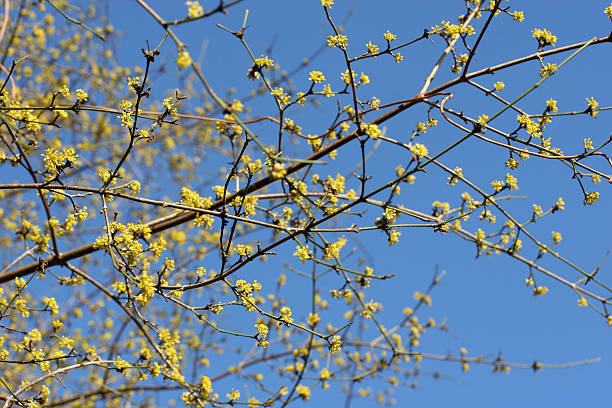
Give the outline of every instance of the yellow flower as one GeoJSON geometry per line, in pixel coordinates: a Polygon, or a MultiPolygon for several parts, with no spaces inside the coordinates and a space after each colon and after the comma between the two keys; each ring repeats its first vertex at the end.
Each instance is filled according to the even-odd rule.
{"type": "Polygon", "coordinates": [[[56,316],[59,312],[59,307],[54,297],[49,298],[47,297],[43,297],[43,303],[50,311],[52,316],[56,316]]]}
{"type": "Polygon", "coordinates": [[[342,343],[340,336],[337,335],[332,338],[330,347],[331,353],[332,354],[336,354],[340,352],[342,343]]]}
{"type": "Polygon", "coordinates": [[[315,313],[310,313],[307,320],[309,326],[313,327],[320,321],[320,317],[315,313]]]}
{"type": "MultiPolygon", "coordinates": [[[[334,94],[332,90],[331,91],[331,86],[330,84],[326,84],[324,87],[323,91],[322,91],[325,96],[329,98],[330,96],[331,98],[334,94]]],[[[344,124],[347,122],[343,123],[344,124]]]]}
{"type": "Polygon", "coordinates": [[[309,80],[315,83],[319,83],[325,81],[325,77],[323,73],[320,71],[311,71],[309,74],[309,80]]]}
{"type": "Polygon", "coordinates": [[[587,98],[587,102],[588,106],[587,110],[590,116],[594,117],[592,118],[597,118],[598,111],[595,109],[598,108],[599,104],[593,97],[589,98],[591,99],[587,98]]]}
{"type": "Polygon", "coordinates": [[[70,92],[68,87],[64,84],[57,90],[63,96],[67,98],[70,97],[70,92]]]}
{"type": "Polygon", "coordinates": [[[399,242],[399,237],[401,234],[397,229],[397,227],[393,227],[391,231],[389,232],[388,241],[389,246],[391,246],[394,244],[399,242]]]}
{"type": "Polygon", "coordinates": [[[16,277],[18,278],[15,278],[16,288],[17,286],[17,291],[21,291],[22,290],[26,287],[26,280],[20,277],[16,277]]]}
{"type": "Polygon", "coordinates": [[[396,39],[397,37],[397,36],[393,34],[388,30],[383,34],[384,39],[388,41],[392,41],[396,39]]]}
{"type": "Polygon", "coordinates": [[[428,150],[425,145],[418,143],[415,144],[411,146],[410,145],[410,150],[418,157],[420,158],[428,155],[428,150]]]}
{"type": "Polygon", "coordinates": [[[175,62],[179,69],[180,70],[182,70],[186,68],[191,65],[192,61],[190,54],[185,50],[183,49],[178,52],[177,58],[175,62]]]}
{"type": "Polygon", "coordinates": [[[319,378],[323,381],[327,380],[331,377],[331,373],[326,367],[319,372],[319,378]]]}
{"type": "Polygon", "coordinates": [[[284,164],[280,163],[276,162],[278,163],[274,163],[273,167],[269,169],[269,173],[274,179],[278,179],[282,178],[287,174],[287,170],[285,168],[284,164]]]}
{"type": "Polygon", "coordinates": [[[288,324],[293,322],[295,320],[291,317],[292,313],[292,312],[290,308],[285,306],[281,308],[279,313],[280,315],[280,319],[288,325],[288,324]]]}
{"type": "Polygon", "coordinates": [[[545,29],[534,29],[532,32],[532,36],[536,39],[537,39],[540,47],[542,47],[548,45],[552,45],[554,46],[557,40],[557,37],[555,36],[549,31],[545,29]]]}
{"type": "MultiPolygon", "coordinates": [[[[303,400],[307,400],[310,398],[311,392],[310,388],[301,384],[298,384],[295,389],[296,391],[303,400]]],[[[324,1],[326,0],[322,0],[324,1]]]]}
{"type": "Polygon", "coordinates": [[[510,157],[508,161],[505,163],[506,167],[507,167],[513,170],[517,168],[519,166],[519,162],[517,161],[512,157],[510,157]]]}
{"type": "Polygon", "coordinates": [[[447,182],[452,186],[454,186],[461,179],[459,178],[463,178],[462,168],[460,167],[455,167],[454,171],[453,169],[453,174],[447,178],[447,182]]]}
{"type": "Polygon", "coordinates": [[[239,399],[240,397],[240,391],[232,388],[232,390],[231,392],[226,394],[226,396],[230,401],[234,401],[239,399]]]}
{"type": "Polygon", "coordinates": [[[85,91],[81,89],[78,89],[74,92],[76,93],[76,97],[78,102],[83,102],[87,101],[88,97],[88,95],[85,91]]]}
{"type": "Polygon", "coordinates": [[[505,87],[505,86],[504,82],[500,81],[499,81],[494,84],[495,91],[496,90],[498,92],[502,91],[505,87]]]}
{"type": "Polygon", "coordinates": [[[508,186],[511,190],[518,190],[517,179],[513,176],[511,174],[507,173],[505,179],[508,186]]]}
{"type": "MultiPolygon", "coordinates": [[[[298,125],[293,122],[294,121],[286,117],[284,124],[283,123],[283,128],[294,134],[299,134],[302,130],[301,126],[298,125]]],[[[305,94],[301,92],[297,92],[296,99],[301,106],[304,106],[304,104],[307,100],[304,96],[305,94]]]]}
{"type": "Polygon", "coordinates": [[[283,88],[281,87],[279,88],[274,88],[271,92],[271,93],[276,99],[279,103],[282,106],[286,105],[289,101],[290,99],[289,95],[285,93],[283,88]]]}
{"type": "Polygon", "coordinates": [[[306,260],[311,258],[311,252],[308,247],[308,245],[304,246],[300,245],[296,247],[296,250],[293,255],[297,257],[299,257],[300,262],[305,262],[306,260]]]}
{"type": "Polygon", "coordinates": [[[478,122],[482,127],[486,127],[487,123],[487,122],[489,119],[488,115],[484,114],[483,114],[478,117],[478,122]]]}
{"type": "Polygon", "coordinates": [[[364,129],[365,134],[369,136],[373,139],[377,139],[381,134],[380,130],[376,124],[372,123],[372,124],[365,125],[365,131],[364,129]]]}
{"type": "Polygon", "coordinates": [[[527,132],[530,136],[537,137],[541,137],[541,129],[539,125],[528,117],[527,115],[523,115],[521,116],[517,116],[517,120],[527,132]]]}
{"type": "Polygon", "coordinates": [[[519,22],[523,22],[524,20],[524,12],[522,11],[515,11],[508,14],[513,17],[513,20],[519,22]]]}
{"type": "Polygon", "coordinates": [[[378,110],[381,102],[377,97],[372,97],[372,98],[369,104],[370,104],[371,107],[377,110],[378,110]]]}
{"type": "Polygon", "coordinates": [[[345,48],[347,44],[348,40],[348,38],[344,35],[339,34],[341,35],[333,36],[328,36],[327,39],[327,47],[332,47],[345,48]]]}
{"type": "Polygon", "coordinates": [[[541,215],[543,212],[542,207],[536,204],[533,204],[533,213],[536,215],[541,215]]]}
{"type": "Polygon", "coordinates": [[[479,228],[476,233],[476,239],[480,241],[484,240],[485,238],[485,232],[480,228],[479,228]]]}
{"type": "Polygon", "coordinates": [[[64,347],[70,350],[74,347],[75,340],[69,337],[64,336],[60,336],[57,340],[60,347],[64,348],[64,347]]]}
{"type": "Polygon", "coordinates": [[[424,302],[427,306],[431,306],[432,304],[431,296],[430,295],[418,292],[415,292],[413,296],[413,297],[415,300],[424,302]]]}
{"type": "Polygon", "coordinates": [[[137,180],[133,180],[127,185],[127,189],[134,195],[139,193],[141,189],[141,184],[137,180]]]}
{"type": "Polygon", "coordinates": [[[543,66],[540,70],[540,75],[542,78],[551,76],[552,75],[556,72],[558,68],[556,64],[552,63],[548,63],[543,66]]]}
{"type": "Polygon", "coordinates": [[[151,354],[151,351],[147,347],[143,345],[141,348],[139,353],[141,358],[146,359],[150,358],[151,354]]]}
{"type": "Polygon", "coordinates": [[[534,288],[533,292],[534,296],[540,296],[544,295],[548,292],[548,288],[547,288],[543,286],[538,286],[534,288]]]}
{"type": "Polygon", "coordinates": [[[597,183],[601,182],[601,176],[597,175],[598,174],[595,174],[591,175],[591,176],[593,183],[593,184],[597,184],[597,183]]]}
{"type": "Polygon", "coordinates": [[[269,57],[265,56],[262,54],[259,58],[255,59],[255,64],[258,68],[263,69],[270,71],[274,65],[274,60],[270,59],[269,57]]]}
{"type": "Polygon", "coordinates": [[[331,243],[325,248],[325,252],[323,256],[324,258],[329,260],[338,258],[339,256],[340,251],[346,243],[347,241],[344,237],[340,237],[337,242],[333,243],[331,243]]]}
{"type": "Polygon", "coordinates": [[[27,336],[24,336],[24,343],[28,343],[32,342],[37,342],[41,340],[42,339],[42,335],[38,329],[34,329],[29,332],[27,336]]]}
{"type": "Polygon", "coordinates": [[[431,28],[431,30],[433,33],[442,35],[446,37],[453,38],[463,34],[471,35],[475,34],[475,30],[471,25],[463,26],[452,24],[446,21],[441,21],[442,28],[437,25],[431,28]]]}
{"type": "Polygon", "coordinates": [[[258,332],[258,335],[264,337],[264,338],[268,335],[269,329],[265,324],[259,322],[254,325],[258,332]]]}
{"type": "Polygon", "coordinates": [[[140,77],[137,76],[133,78],[129,77],[128,78],[128,84],[131,90],[135,92],[136,92],[136,90],[140,88],[141,84],[140,83],[140,77]]]}
{"type": "Polygon", "coordinates": [[[597,192],[593,192],[585,194],[584,205],[591,205],[595,203],[599,200],[599,193],[597,192]]]}
{"type": "Polygon", "coordinates": [[[251,253],[252,249],[249,245],[239,244],[236,249],[236,253],[241,256],[247,256],[251,253]]]}
{"type": "Polygon", "coordinates": [[[201,16],[204,14],[202,6],[200,5],[198,1],[186,1],[186,3],[185,3],[188,7],[188,16],[191,18],[196,18],[201,16]]]}
{"type": "Polygon", "coordinates": [[[379,47],[371,42],[369,42],[366,44],[367,52],[369,54],[374,54],[378,52],[379,51],[379,47]]]}

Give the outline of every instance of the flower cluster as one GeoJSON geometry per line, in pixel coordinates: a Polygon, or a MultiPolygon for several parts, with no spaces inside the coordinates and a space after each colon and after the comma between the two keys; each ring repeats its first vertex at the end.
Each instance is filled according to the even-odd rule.
{"type": "Polygon", "coordinates": [[[422,144],[418,143],[413,144],[415,145],[410,146],[410,149],[419,159],[428,155],[428,150],[426,146],[422,144]]]}
{"type": "Polygon", "coordinates": [[[67,148],[63,148],[62,151],[52,148],[48,148],[44,154],[42,154],[45,171],[47,180],[51,180],[57,177],[64,169],[78,164],[78,158],[79,156],[72,147],[67,148]]]}
{"type": "Polygon", "coordinates": [[[339,35],[329,36],[327,38],[327,47],[337,47],[343,49],[345,49],[348,42],[348,38],[344,35],[340,34],[339,35]]]}
{"type": "Polygon", "coordinates": [[[297,257],[298,257],[301,262],[305,262],[306,260],[311,258],[311,254],[312,252],[313,251],[309,250],[308,245],[297,245],[296,250],[293,255],[297,257]]]}
{"type": "Polygon", "coordinates": [[[188,8],[188,17],[191,18],[196,18],[200,17],[204,14],[202,6],[200,5],[198,1],[186,1],[186,4],[188,8]]]}
{"type": "Polygon", "coordinates": [[[182,70],[188,67],[192,64],[192,60],[190,55],[188,51],[183,48],[183,49],[179,50],[176,61],[175,62],[179,69],[180,70],[182,70]]]}
{"type": "Polygon", "coordinates": [[[280,320],[286,324],[287,326],[295,320],[291,317],[292,313],[291,309],[285,306],[280,309],[279,315],[280,313],[280,320]]]}
{"type": "Polygon", "coordinates": [[[314,83],[319,83],[325,81],[325,77],[323,73],[320,71],[311,71],[309,74],[309,80],[313,82],[314,83]]]}
{"type": "Polygon", "coordinates": [[[452,39],[460,35],[471,35],[475,34],[474,28],[470,25],[465,26],[463,25],[457,25],[446,21],[441,22],[442,28],[438,25],[431,27],[430,31],[434,34],[438,34],[443,36],[446,38],[452,39]]]}
{"type": "Polygon", "coordinates": [[[551,32],[546,29],[535,29],[531,32],[533,37],[538,40],[539,47],[543,47],[547,45],[552,45],[554,46],[558,38],[551,33],[551,32]]]}

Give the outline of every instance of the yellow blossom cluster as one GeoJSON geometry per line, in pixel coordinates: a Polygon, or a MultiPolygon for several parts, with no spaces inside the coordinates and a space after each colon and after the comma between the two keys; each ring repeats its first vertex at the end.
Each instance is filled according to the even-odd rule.
{"type": "Polygon", "coordinates": [[[552,34],[551,32],[546,29],[537,29],[539,28],[532,30],[532,36],[536,39],[537,39],[540,47],[542,47],[548,45],[552,45],[554,46],[557,40],[557,37],[552,34]]]}
{"type": "Polygon", "coordinates": [[[203,9],[199,2],[197,1],[186,1],[186,4],[188,8],[188,17],[192,18],[196,18],[201,17],[204,13],[203,14],[203,9]]]}

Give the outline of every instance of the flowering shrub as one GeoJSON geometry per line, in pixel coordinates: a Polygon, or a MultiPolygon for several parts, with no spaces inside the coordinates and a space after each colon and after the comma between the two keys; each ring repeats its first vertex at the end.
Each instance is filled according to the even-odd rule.
{"type": "MultiPolygon", "coordinates": [[[[386,405],[395,386],[411,384],[428,360],[444,360],[467,372],[471,365],[487,365],[502,373],[524,364],[471,354],[464,348],[442,356],[427,351],[426,332],[450,330],[444,322],[426,314],[442,276],[436,274],[428,288],[408,288],[405,267],[418,244],[412,242],[415,230],[428,229],[440,236],[441,248],[457,236],[478,256],[506,256],[515,260],[529,295],[544,297],[554,286],[572,289],[579,307],[589,306],[611,326],[609,286],[559,249],[566,234],[560,226],[541,232],[547,219],[559,216],[570,200],[592,211],[610,193],[597,183],[612,181],[608,134],[559,135],[549,131],[552,124],[577,117],[595,122],[609,110],[609,102],[586,94],[570,102],[539,93],[540,85],[563,72],[566,64],[579,62],[586,47],[597,53],[610,39],[585,32],[585,40],[569,46],[545,27],[522,31],[534,46],[517,59],[475,62],[482,42],[502,19],[520,25],[529,14],[500,1],[465,1],[466,13],[433,22],[424,30],[386,28],[363,44],[339,23],[348,11],[333,0],[313,1],[328,32],[309,40],[336,65],[304,57],[297,70],[285,71],[291,63],[252,39],[258,29],[240,0],[216,5],[187,0],[180,19],[166,20],[174,8],[157,9],[139,0],[138,24],[149,27],[154,41],[141,49],[137,67],[119,66],[122,57],[112,51],[123,39],[103,14],[103,2],[88,2],[80,9],[60,0],[25,2],[5,20],[0,32],[5,78],[0,93],[0,164],[1,268],[0,277],[0,399],[10,406],[122,406],[134,401],[147,407],[177,398],[186,406],[283,406],[341,390],[341,384],[360,384],[352,398],[373,398],[386,405]],[[236,48],[225,51],[240,59],[238,87],[222,93],[207,73],[207,63],[226,64],[224,54],[202,60],[196,44],[188,43],[179,28],[213,21],[236,48]],[[555,163],[571,170],[564,198],[532,198],[524,205],[516,194],[533,162],[542,167],[555,163]],[[400,71],[419,57],[415,44],[432,46],[438,55],[424,77],[408,78],[400,71]],[[411,93],[401,100],[387,96],[374,64],[397,68],[393,84],[411,93]],[[474,169],[473,144],[498,160],[499,167],[474,169]],[[370,252],[397,256],[397,270],[377,270],[370,252]],[[532,70],[528,84],[513,83],[506,71],[523,63],[532,70]],[[483,102],[478,111],[461,93],[465,87],[478,92],[483,102]],[[224,13],[241,16],[242,26],[225,26],[224,13]],[[177,75],[181,89],[166,90],[177,75]]],[[[612,19],[612,4],[599,17],[612,19]]],[[[535,361],[533,370],[547,366],[535,361]]]]}

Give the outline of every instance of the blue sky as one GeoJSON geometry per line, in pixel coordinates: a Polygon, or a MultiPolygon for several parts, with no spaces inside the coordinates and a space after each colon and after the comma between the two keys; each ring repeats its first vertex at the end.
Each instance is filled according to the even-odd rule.
{"type": "MultiPolygon", "coordinates": [[[[396,387],[394,397],[399,405],[501,407],[548,405],[594,404],[608,399],[611,331],[595,311],[578,307],[572,290],[537,274],[536,279],[551,290],[545,297],[534,298],[524,283],[528,270],[518,262],[503,256],[475,258],[475,247],[449,234],[445,237],[426,229],[404,230],[399,245],[389,249],[381,232],[373,231],[351,237],[349,245],[356,246],[380,273],[396,273],[394,280],[374,286],[368,294],[385,305],[380,320],[392,322],[402,308],[411,305],[412,292],[425,289],[437,267],[447,274],[432,294],[434,304],[419,316],[422,321],[431,316],[438,321],[446,320],[452,334],[434,333],[425,336],[418,351],[456,355],[460,347],[468,348],[470,356],[502,354],[507,361],[523,363],[563,363],[601,357],[598,364],[542,372],[514,369],[510,375],[492,374],[488,366],[473,365],[466,375],[457,363],[424,361],[417,388],[396,387]],[[437,380],[426,374],[439,370],[444,377],[437,380]]],[[[245,1],[224,15],[182,26],[175,30],[201,65],[214,90],[237,89],[236,95],[246,95],[253,87],[244,75],[250,64],[247,53],[235,38],[215,26],[217,22],[235,30],[240,27],[246,7],[250,11],[246,38],[255,55],[268,54],[288,72],[324,43],[329,32],[319,0],[291,1],[245,1]]],[[[584,185],[601,193],[598,205],[584,208],[581,192],[568,169],[558,163],[532,159],[516,171],[521,195],[529,196],[507,206],[521,220],[529,217],[532,202],[547,208],[562,196],[567,204],[565,211],[543,219],[529,230],[548,242],[551,230],[560,231],[565,239],[558,250],[590,272],[611,247],[608,232],[612,195],[605,181],[594,188],[588,179],[584,185]]],[[[545,27],[558,37],[557,47],[609,34],[611,21],[603,12],[607,1],[509,2],[502,3],[525,13],[525,22],[518,24],[506,16],[495,19],[473,62],[474,70],[532,53],[537,49],[531,30],[545,27]]],[[[337,1],[330,14],[340,22],[353,4],[353,13],[344,27],[352,56],[363,53],[363,45],[370,40],[382,45],[382,34],[388,29],[404,41],[418,37],[425,29],[465,12],[463,1],[412,2],[406,1],[337,1]]],[[[603,106],[611,105],[610,44],[605,44],[585,50],[519,105],[530,113],[540,113],[547,98],[558,99],[560,111],[584,110],[586,98],[593,97],[603,106]]],[[[445,46],[439,37],[402,50],[405,60],[397,65],[389,55],[358,64],[355,69],[366,72],[373,81],[360,97],[376,96],[386,103],[414,96],[445,46]]],[[[119,64],[141,64],[140,49],[148,42],[157,45],[163,30],[134,2],[110,2],[110,22],[124,34],[119,55],[119,64]]],[[[463,166],[465,176],[487,188],[492,179],[504,177],[507,152],[470,140],[442,159],[450,167],[463,166]]],[[[570,152],[579,152],[584,137],[590,137],[597,145],[610,135],[609,113],[601,112],[598,120],[585,116],[560,118],[547,129],[555,144],[570,152]]],[[[412,187],[402,186],[402,204],[428,213],[433,200],[454,200],[466,187],[448,187],[443,174],[433,169],[412,187]]],[[[477,80],[487,87],[500,80],[507,84],[501,95],[511,100],[539,80],[537,60],[477,80]]],[[[503,106],[460,84],[448,106],[474,116],[495,113],[503,106]]],[[[337,50],[326,50],[293,78],[297,88],[307,86],[308,69],[321,70],[337,84],[344,65],[337,50]]],[[[369,164],[374,183],[381,182],[398,165],[406,162],[405,152],[383,146],[374,152],[369,164]]],[[[417,106],[385,124],[387,135],[401,140],[425,116],[425,109],[417,106]]],[[[332,119],[329,103],[321,108],[291,112],[310,134],[321,130],[332,119]]],[[[443,123],[425,138],[430,151],[439,150],[462,135],[443,123]]],[[[185,16],[186,9],[181,2],[149,1],[166,20],[185,16]]],[[[313,395],[313,403],[343,404],[343,397],[338,388],[313,395]]],[[[281,256],[266,266],[250,266],[250,275],[273,274],[284,268],[281,256]]],[[[578,276],[560,263],[544,258],[543,265],[572,281],[578,276]]],[[[346,171],[358,150],[349,147],[339,153],[343,161],[331,168],[346,171]]],[[[253,114],[273,114],[272,98],[258,98],[253,114]]],[[[182,86],[170,74],[156,81],[154,91],[182,86]]],[[[508,130],[516,126],[514,113],[501,118],[492,124],[508,130]]],[[[433,86],[453,77],[448,61],[443,64],[433,86]]],[[[173,59],[177,49],[167,40],[160,57],[173,59]]],[[[355,399],[352,407],[374,406],[371,400],[355,399]]],[[[605,282],[611,270],[609,259],[599,274],[605,282]]],[[[551,57],[547,62],[561,62],[568,53],[551,57]]],[[[298,279],[293,299],[301,299],[298,279]]],[[[478,32],[484,19],[474,23],[478,32]]],[[[216,2],[201,1],[205,7],[216,2]]],[[[278,253],[290,254],[292,247],[278,253]]],[[[600,164],[598,170],[611,172],[600,164]]]]}

